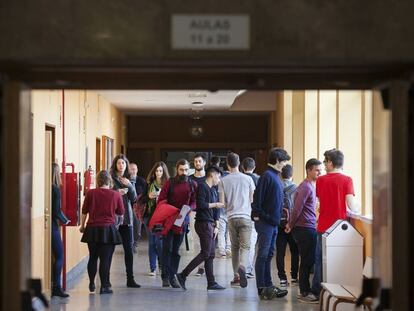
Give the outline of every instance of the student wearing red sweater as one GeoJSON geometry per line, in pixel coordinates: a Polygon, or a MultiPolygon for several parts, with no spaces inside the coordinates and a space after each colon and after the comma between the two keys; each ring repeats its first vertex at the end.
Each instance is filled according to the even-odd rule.
{"type": "MultiPolygon", "coordinates": [[[[158,202],[167,201],[167,203],[174,206],[179,209],[186,205],[190,206],[193,211],[196,205],[196,200],[195,191],[197,186],[196,183],[188,178],[189,163],[186,159],[181,159],[176,164],[176,176],[167,180],[162,189],[158,198],[158,202]]],[[[181,288],[175,276],[179,266],[180,258],[179,249],[183,241],[184,235],[189,222],[189,218],[187,214],[183,225],[179,234],[171,230],[163,238],[162,271],[161,277],[162,279],[162,286],[166,287],[181,288]]]]}
{"type": "Polygon", "coordinates": [[[86,195],[83,205],[82,210],[80,231],[83,235],[81,241],[87,243],[90,255],[87,268],[90,282],[89,287],[90,292],[95,292],[95,278],[97,271],[97,262],[99,258],[99,274],[101,282],[100,294],[108,294],[112,293],[111,284],[109,278],[109,272],[113,253],[116,244],[122,244],[121,237],[115,225],[116,221],[115,214],[122,217],[124,213],[124,207],[121,195],[116,191],[110,189],[111,177],[106,170],[98,172],[97,181],[98,188],[89,190],[86,195]],[[87,215],[89,215],[87,225],[85,226],[87,215]]]}

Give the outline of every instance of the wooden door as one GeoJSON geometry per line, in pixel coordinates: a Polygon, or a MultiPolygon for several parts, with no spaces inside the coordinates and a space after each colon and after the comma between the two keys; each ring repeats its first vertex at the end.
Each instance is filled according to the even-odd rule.
{"type": "Polygon", "coordinates": [[[51,194],[52,186],[51,173],[53,154],[53,135],[51,131],[47,130],[45,132],[45,186],[44,223],[44,277],[43,282],[45,291],[50,291],[51,287],[51,280],[52,276],[51,269],[52,262],[51,257],[51,221],[52,211],[51,200],[52,192],[51,194]]]}

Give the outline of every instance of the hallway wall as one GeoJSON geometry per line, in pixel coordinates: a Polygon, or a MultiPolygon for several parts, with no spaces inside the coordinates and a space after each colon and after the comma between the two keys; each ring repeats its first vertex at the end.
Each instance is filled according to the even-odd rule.
{"type": "MultiPolygon", "coordinates": [[[[373,136],[372,120],[373,116],[372,112],[374,99],[372,91],[362,90],[349,91],[341,90],[307,90],[305,91],[284,91],[278,103],[278,110],[283,116],[276,125],[279,133],[278,140],[274,144],[285,148],[292,157],[290,162],[294,169],[294,181],[298,184],[306,177],[305,164],[307,160],[314,157],[322,161],[324,152],[329,149],[336,148],[344,152],[345,157],[344,172],[353,178],[356,199],[361,205],[362,214],[372,218],[372,191],[373,187],[372,178],[373,169],[372,164],[373,156],[372,152],[373,136]]],[[[365,254],[372,255],[372,223],[359,219],[353,220],[353,222],[365,239],[365,254]]]]}
{"type": "MultiPolygon", "coordinates": [[[[122,131],[124,122],[124,115],[96,93],[80,90],[65,91],[66,163],[74,163],[76,172],[82,171],[82,174],[89,164],[95,170],[96,138],[100,138],[104,135],[114,139],[115,144],[114,152],[119,153],[124,142],[125,136],[122,131]]],[[[62,121],[61,117],[62,107],[62,91],[50,90],[34,90],[31,95],[33,126],[33,189],[32,222],[32,277],[44,278],[44,204],[45,200],[44,193],[44,175],[45,125],[55,127],[55,161],[61,165],[62,161],[62,121]]],[[[67,227],[67,271],[74,267],[88,252],[86,244],[80,243],[81,235],[76,227],[67,227]]]]}

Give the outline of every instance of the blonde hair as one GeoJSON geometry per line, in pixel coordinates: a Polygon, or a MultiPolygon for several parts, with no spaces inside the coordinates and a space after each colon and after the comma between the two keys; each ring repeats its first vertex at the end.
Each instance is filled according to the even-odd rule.
{"type": "Polygon", "coordinates": [[[61,182],[60,169],[59,165],[56,163],[52,163],[52,185],[59,186],[57,187],[61,186],[61,182]]]}

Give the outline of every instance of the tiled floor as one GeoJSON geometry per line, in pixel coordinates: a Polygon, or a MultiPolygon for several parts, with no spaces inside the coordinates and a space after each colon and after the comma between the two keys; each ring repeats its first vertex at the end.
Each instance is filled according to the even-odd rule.
{"type": "MultiPolygon", "coordinates": [[[[166,311],[170,310],[197,311],[217,310],[224,311],[230,311],[235,310],[239,311],[272,310],[296,310],[300,311],[311,310],[319,310],[319,306],[304,304],[297,301],[298,287],[288,287],[289,293],[286,297],[269,301],[259,301],[254,278],[249,280],[248,288],[230,288],[230,282],[232,275],[231,259],[215,259],[215,273],[217,282],[227,287],[222,291],[206,291],[206,278],[194,276],[195,270],[187,280],[187,291],[169,288],[161,288],[161,280],[159,276],[147,276],[148,270],[148,259],[146,249],[146,241],[141,241],[139,252],[134,258],[134,271],[137,282],[143,286],[139,289],[130,289],[125,286],[125,272],[122,248],[118,246],[114,255],[111,271],[111,282],[113,286],[114,294],[110,295],[89,294],[88,287],[88,279],[86,271],[69,292],[71,296],[67,299],[53,298],[51,302],[51,310],[73,310],[77,311],[90,310],[135,310],[166,311]]],[[[180,264],[180,271],[192,258],[194,253],[183,250],[182,255],[182,260],[180,264]]],[[[274,281],[278,284],[278,279],[274,276],[274,281]]],[[[99,279],[96,286],[99,292],[99,279]]],[[[274,261],[273,270],[276,270],[274,261]]]]}

